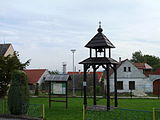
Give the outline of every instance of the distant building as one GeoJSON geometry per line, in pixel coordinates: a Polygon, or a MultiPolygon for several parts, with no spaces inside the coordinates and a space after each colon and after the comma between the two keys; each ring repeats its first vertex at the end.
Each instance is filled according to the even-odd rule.
{"type": "MultiPolygon", "coordinates": [[[[133,63],[127,59],[126,60],[119,62],[119,64],[117,70],[117,88],[119,93],[130,92],[130,90],[136,91],[134,90],[141,91],[150,92],[152,91],[151,88],[152,87],[151,82],[148,76],[150,70],[151,73],[152,67],[150,66],[146,63],[133,63]],[[146,89],[148,86],[145,85],[149,85],[149,89],[146,89]]],[[[111,91],[114,91],[113,87],[114,85],[114,74],[112,73],[110,74],[111,78],[110,76],[111,82],[111,91]]]]}
{"type": "Polygon", "coordinates": [[[35,85],[36,87],[37,83],[40,89],[44,89],[43,86],[45,78],[49,73],[47,69],[28,69],[23,71],[27,74],[28,80],[29,89],[31,90],[35,90],[35,85]]]}
{"type": "Polygon", "coordinates": [[[158,69],[154,72],[153,71],[150,75],[149,73],[149,79],[151,80],[153,87],[153,94],[158,95],[160,96],[160,68],[158,69]]]}
{"type": "Polygon", "coordinates": [[[5,56],[5,57],[9,55],[14,55],[14,50],[12,44],[0,44],[0,56],[5,56]]]}
{"type": "MultiPolygon", "coordinates": [[[[133,92],[138,91],[142,91],[146,93],[160,94],[160,69],[156,69],[158,70],[156,72],[152,72],[152,67],[146,63],[133,63],[127,59],[126,60],[119,62],[117,69],[117,88],[119,93],[131,92],[130,91],[132,90],[133,92]]],[[[111,87],[112,88],[110,88],[113,93],[114,90],[113,88],[114,84],[114,75],[112,71],[110,71],[111,87]]]]}
{"type": "MultiPolygon", "coordinates": [[[[83,75],[85,73],[83,72],[69,72],[66,74],[72,75],[70,76],[75,75],[83,75]]],[[[103,76],[103,72],[96,72],[96,77],[97,75],[98,80],[102,78],[103,76]]],[[[93,74],[93,72],[87,72],[87,74],[93,74]]]]}

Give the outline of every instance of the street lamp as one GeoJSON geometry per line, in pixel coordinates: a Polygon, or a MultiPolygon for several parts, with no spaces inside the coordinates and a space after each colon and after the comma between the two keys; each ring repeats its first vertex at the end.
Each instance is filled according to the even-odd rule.
{"type": "Polygon", "coordinates": [[[77,49],[71,49],[71,51],[73,54],[73,96],[75,96],[75,85],[74,74],[75,70],[74,63],[74,54],[76,50],[77,49]]]}

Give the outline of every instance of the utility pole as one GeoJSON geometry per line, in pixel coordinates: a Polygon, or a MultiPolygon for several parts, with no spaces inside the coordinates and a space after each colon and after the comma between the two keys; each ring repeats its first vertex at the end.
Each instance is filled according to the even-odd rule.
{"type": "Polygon", "coordinates": [[[72,79],[73,83],[73,96],[75,96],[75,82],[74,75],[75,71],[74,62],[74,54],[76,50],[77,49],[71,49],[71,51],[73,54],[73,79],[72,77],[73,81],[72,79]]]}

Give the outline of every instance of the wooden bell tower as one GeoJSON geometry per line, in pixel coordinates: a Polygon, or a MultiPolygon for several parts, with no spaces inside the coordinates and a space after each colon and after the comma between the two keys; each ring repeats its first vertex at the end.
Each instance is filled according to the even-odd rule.
{"type": "Polygon", "coordinates": [[[112,69],[114,72],[114,93],[115,105],[113,106],[117,107],[118,106],[117,95],[117,61],[111,58],[111,49],[115,47],[103,33],[102,34],[103,30],[101,27],[101,22],[99,22],[99,27],[97,31],[99,32],[84,46],[90,49],[89,58],[86,59],[79,63],[79,64],[83,64],[84,68],[84,78],[83,82],[84,92],[84,104],[86,109],[87,107],[87,97],[86,93],[87,83],[87,77],[86,73],[89,68],[92,67],[93,71],[93,105],[95,106],[97,105],[96,100],[96,70],[101,66],[105,69],[106,73],[106,80],[107,86],[106,84],[106,89],[107,97],[106,95],[107,101],[107,105],[106,109],[109,110],[110,110],[111,106],[110,105],[110,80],[109,71],[112,69]]]}

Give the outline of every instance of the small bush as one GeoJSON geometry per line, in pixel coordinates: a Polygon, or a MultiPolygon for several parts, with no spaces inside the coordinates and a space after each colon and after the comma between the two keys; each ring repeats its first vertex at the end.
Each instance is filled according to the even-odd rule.
{"type": "Polygon", "coordinates": [[[19,70],[12,72],[11,80],[11,84],[8,95],[8,106],[11,113],[12,114],[19,115],[26,114],[29,106],[29,92],[27,78],[26,74],[22,71],[17,71],[19,70]]]}

